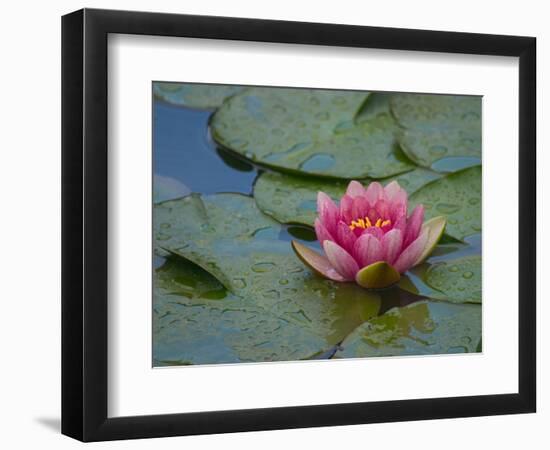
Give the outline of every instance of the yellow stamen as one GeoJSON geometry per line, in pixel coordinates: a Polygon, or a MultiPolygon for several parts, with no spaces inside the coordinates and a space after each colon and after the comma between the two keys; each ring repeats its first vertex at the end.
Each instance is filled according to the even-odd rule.
{"type": "Polygon", "coordinates": [[[363,218],[359,218],[350,222],[349,228],[353,231],[356,228],[366,229],[374,226],[380,228],[391,224],[391,220],[387,219],[383,220],[380,218],[376,221],[374,225],[372,223],[368,217],[363,218]]]}

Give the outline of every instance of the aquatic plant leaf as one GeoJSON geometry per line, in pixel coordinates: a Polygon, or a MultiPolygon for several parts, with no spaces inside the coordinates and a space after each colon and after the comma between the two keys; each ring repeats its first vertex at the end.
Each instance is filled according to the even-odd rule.
{"type": "Polygon", "coordinates": [[[326,347],[326,341],[303,326],[293,323],[256,304],[250,299],[240,297],[230,292],[216,279],[199,267],[181,258],[172,258],[155,271],[153,305],[153,366],[173,365],[227,363],[297,360],[310,357],[318,353],[326,347]]]}
{"type": "Polygon", "coordinates": [[[431,295],[432,297],[447,300],[451,302],[460,303],[468,302],[475,303],[481,303],[482,299],[482,277],[481,264],[482,260],[480,255],[475,255],[462,258],[437,262],[431,265],[424,275],[425,283],[439,292],[431,295]]]}
{"type": "Polygon", "coordinates": [[[464,164],[471,166],[481,164],[481,130],[466,131],[461,129],[429,130],[408,129],[403,131],[399,138],[399,143],[402,149],[409,158],[420,166],[435,168],[443,167],[442,163],[433,164],[443,159],[447,162],[449,169],[454,165],[462,169],[464,164]]]}
{"type": "Polygon", "coordinates": [[[454,95],[401,93],[392,95],[390,100],[391,110],[398,123],[404,128],[429,130],[462,129],[481,129],[481,96],[454,95]]]}
{"type": "Polygon", "coordinates": [[[275,316],[301,327],[324,340],[324,347],[318,350],[326,350],[339,342],[361,322],[376,314],[380,306],[380,297],[352,283],[340,283],[329,281],[309,271],[294,253],[289,242],[277,240],[282,228],[279,223],[260,212],[252,198],[237,194],[217,194],[208,196],[193,195],[179,200],[164,202],[155,206],[154,221],[157,246],[172,254],[186,259],[198,265],[218,279],[231,293],[248,300],[249,304],[268,310],[275,316]]]}
{"type": "Polygon", "coordinates": [[[153,181],[153,202],[156,203],[185,196],[190,193],[190,189],[182,183],[174,178],[155,174],[153,181]]]}
{"type": "Polygon", "coordinates": [[[401,148],[410,159],[419,165],[447,172],[454,171],[481,163],[481,97],[471,96],[440,95],[428,94],[395,94],[390,98],[391,111],[403,130],[399,135],[398,141],[401,148]]]}
{"type": "Polygon", "coordinates": [[[344,179],[374,177],[384,177],[404,172],[413,168],[400,152],[395,137],[397,126],[391,116],[375,117],[359,125],[355,123],[355,116],[370,95],[364,92],[296,89],[252,88],[232,97],[213,116],[211,128],[213,138],[224,147],[234,151],[257,163],[288,172],[301,172],[312,175],[344,179]]]}
{"type": "Polygon", "coordinates": [[[199,109],[214,109],[220,107],[227,98],[243,90],[243,86],[228,85],[183,83],[161,82],[153,82],[153,95],[158,99],[176,105],[199,109]]]}
{"type": "MultiPolygon", "coordinates": [[[[313,225],[316,215],[317,202],[316,201],[318,192],[323,191],[335,201],[339,201],[345,192],[348,183],[343,181],[266,172],[256,180],[254,188],[254,197],[259,208],[265,213],[282,223],[292,224],[313,225]]],[[[404,189],[410,194],[424,185],[443,176],[427,169],[419,168],[410,172],[381,180],[384,185],[396,179],[404,189]]],[[[371,180],[360,180],[366,186],[371,180]]]]}
{"type": "Polygon", "coordinates": [[[361,325],[342,342],[339,351],[335,354],[334,358],[378,357],[434,354],[461,353],[476,352],[481,335],[481,309],[480,305],[463,304],[459,305],[450,303],[433,301],[420,301],[404,307],[391,309],[382,315],[371,319],[361,325]]]}
{"type": "Polygon", "coordinates": [[[447,220],[445,233],[455,239],[462,240],[467,236],[481,232],[481,167],[477,166],[447,175],[426,185],[411,195],[409,209],[420,203],[424,205],[426,219],[438,216],[444,216],[447,220]]]}

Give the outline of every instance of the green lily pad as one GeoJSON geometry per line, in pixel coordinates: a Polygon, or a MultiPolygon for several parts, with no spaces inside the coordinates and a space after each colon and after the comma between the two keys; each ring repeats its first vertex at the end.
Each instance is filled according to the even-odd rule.
{"type": "Polygon", "coordinates": [[[427,94],[398,94],[392,96],[390,101],[392,113],[400,125],[405,128],[427,130],[438,130],[443,131],[447,129],[481,130],[481,97],[477,96],[453,95],[427,94]]]}
{"type": "Polygon", "coordinates": [[[391,117],[392,115],[390,107],[391,97],[396,94],[377,92],[372,92],[356,116],[355,121],[356,124],[361,124],[377,118],[391,117]]]}
{"type": "Polygon", "coordinates": [[[229,85],[181,83],[162,82],[153,82],[153,93],[156,98],[175,105],[199,109],[214,109],[220,107],[227,98],[245,89],[241,86],[229,85]]]}
{"type": "MultiPolygon", "coordinates": [[[[265,213],[282,223],[292,224],[313,225],[317,212],[316,200],[318,191],[323,191],[338,203],[345,192],[348,182],[290,175],[278,173],[264,172],[256,181],[254,188],[254,197],[259,208],[265,213]]],[[[381,180],[384,185],[396,179],[404,189],[410,194],[430,182],[441,177],[442,175],[423,168],[419,168],[410,172],[381,180]]],[[[371,180],[360,180],[366,186],[371,180]]]]}
{"type": "Polygon", "coordinates": [[[164,202],[155,206],[154,221],[157,247],[195,263],[214,276],[233,294],[248,300],[249,304],[265,309],[275,316],[301,327],[325,341],[324,350],[339,342],[360,323],[378,312],[380,305],[379,296],[359,287],[354,283],[334,283],[311,273],[295,255],[289,242],[277,240],[282,228],[280,224],[259,211],[253,199],[240,194],[218,194],[209,196],[192,195],[183,199],[164,202]]]}
{"type": "Polygon", "coordinates": [[[476,255],[452,260],[438,262],[430,266],[425,275],[425,282],[431,287],[442,294],[431,296],[447,300],[451,302],[463,303],[464,302],[481,303],[482,299],[482,285],[481,256],[476,255]]]}
{"type": "Polygon", "coordinates": [[[425,167],[433,167],[434,163],[444,158],[455,158],[474,157],[469,159],[480,165],[481,149],[481,130],[473,131],[467,131],[459,129],[432,130],[428,131],[415,129],[404,130],[399,139],[400,146],[408,157],[413,161],[418,164],[425,167]]]}
{"type": "Polygon", "coordinates": [[[254,188],[254,197],[259,208],[265,213],[282,223],[307,225],[312,226],[317,215],[317,192],[322,191],[338,202],[345,193],[348,182],[296,176],[277,173],[264,172],[256,181],[254,188]]]}
{"type": "Polygon", "coordinates": [[[405,307],[391,309],[381,316],[375,317],[361,325],[342,342],[340,350],[335,354],[335,358],[375,357],[476,352],[481,335],[481,309],[480,305],[463,304],[459,305],[445,302],[421,301],[405,307]]]}
{"type": "Polygon", "coordinates": [[[426,219],[442,215],[447,218],[445,233],[455,239],[462,240],[467,236],[481,232],[481,167],[477,166],[447,175],[426,185],[414,193],[410,198],[410,209],[420,203],[424,205],[426,219]]]}
{"type": "Polygon", "coordinates": [[[397,126],[392,117],[376,117],[359,125],[355,123],[355,116],[370,94],[365,92],[295,89],[253,88],[231,98],[214,114],[211,125],[212,135],[219,144],[242,155],[255,162],[284,171],[305,173],[319,176],[349,179],[371,177],[384,177],[404,172],[413,168],[400,152],[395,137],[397,126]]]}
{"type": "Polygon", "coordinates": [[[465,96],[440,95],[399,94],[391,97],[391,109],[398,122],[404,129],[400,134],[398,141],[401,148],[410,160],[421,166],[437,169],[453,167],[457,170],[480,163],[481,153],[481,97],[465,96]],[[434,164],[441,160],[446,160],[445,164],[434,164]]]}
{"type": "Polygon", "coordinates": [[[153,306],[153,365],[173,365],[254,362],[281,360],[297,360],[310,357],[318,353],[326,347],[326,341],[303,327],[276,315],[254,303],[253,299],[242,298],[231,293],[217,280],[202,269],[183,259],[179,258],[169,260],[155,272],[153,306]]]}
{"type": "Polygon", "coordinates": [[[182,197],[187,195],[190,193],[190,189],[185,185],[179,181],[173,178],[155,174],[153,182],[153,202],[156,203],[167,200],[182,197]]]}

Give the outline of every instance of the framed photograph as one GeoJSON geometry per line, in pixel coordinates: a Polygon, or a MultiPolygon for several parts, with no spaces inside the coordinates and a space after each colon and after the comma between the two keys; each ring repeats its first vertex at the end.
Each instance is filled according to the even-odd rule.
{"type": "Polygon", "coordinates": [[[323,24],[85,9],[62,17],[62,172],[63,176],[62,433],[83,441],[92,441],[535,412],[536,397],[536,325],[535,38],[323,24]]]}

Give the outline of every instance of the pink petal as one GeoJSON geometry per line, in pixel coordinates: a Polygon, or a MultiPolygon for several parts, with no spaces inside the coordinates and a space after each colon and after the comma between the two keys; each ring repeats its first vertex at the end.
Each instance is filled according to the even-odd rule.
{"type": "Polygon", "coordinates": [[[340,246],[349,251],[351,251],[355,242],[357,238],[354,232],[350,229],[348,225],[342,221],[339,221],[337,228],[337,241],[340,246]]]}
{"type": "Polygon", "coordinates": [[[424,231],[407,247],[405,249],[400,255],[393,266],[399,273],[403,273],[415,264],[418,259],[422,253],[427,243],[428,239],[428,232],[424,231]]]}
{"type": "Polygon", "coordinates": [[[424,214],[424,209],[423,205],[417,205],[410,216],[407,221],[407,226],[404,238],[404,246],[407,246],[414,240],[418,237],[423,222],[424,214]]]}
{"type": "Polygon", "coordinates": [[[371,222],[373,226],[379,217],[378,214],[378,212],[373,208],[371,208],[368,212],[367,216],[368,216],[371,222]]]}
{"type": "Polygon", "coordinates": [[[360,218],[364,218],[366,215],[368,211],[369,207],[369,205],[365,197],[355,197],[353,200],[352,212],[353,220],[360,218]]]}
{"type": "Polygon", "coordinates": [[[296,241],[292,241],[292,247],[295,252],[302,262],[312,269],[315,272],[325,277],[334,281],[346,281],[330,264],[327,258],[311,249],[296,241]]]}
{"type": "Polygon", "coordinates": [[[320,220],[318,217],[315,221],[314,225],[316,234],[318,240],[321,244],[322,245],[326,239],[327,240],[333,241],[335,240],[331,233],[329,232],[320,220]]]}
{"type": "Polygon", "coordinates": [[[383,260],[383,255],[382,246],[379,240],[371,234],[363,234],[356,242],[354,248],[354,252],[356,256],[362,267],[367,266],[375,262],[383,260]]]}
{"type": "Polygon", "coordinates": [[[345,194],[353,198],[366,195],[365,194],[365,189],[362,184],[357,181],[354,180],[349,183],[345,194]]]}
{"type": "Polygon", "coordinates": [[[398,192],[402,190],[402,189],[397,181],[393,181],[389,183],[389,184],[385,186],[384,191],[385,196],[388,201],[391,201],[398,192]]]}
{"type": "Polygon", "coordinates": [[[407,221],[406,216],[403,215],[398,218],[395,222],[392,222],[393,228],[393,229],[397,229],[401,231],[403,236],[405,233],[407,225],[407,221]]]}
{"type": "Polygon", "coordinates": [[[339,213],[338,208],[331,198],[325,193],[320,191],[317,196],[317,202],[318,214],[320,219],[328,230],[332,230],[336,225],[338,221],[339,213]]]}
{"type": "Polygon", "coordinates": [[[390,217],[392,221],[395,221],[402,216],[406,216],[407,212],[407,203],[408,205],[407,194],[405,190],[401,190],[395,194],[390,203],[390,217]]]}
{"type": "Polygon", "coordinates": [[[390,216],[389,211],[390,213],[390,205],[387,201],[383,199],[379,199],[375,204],[375,208],[379,216],[380,217],[384,220],[388,219],[390,216]]]}
{"type": "Polygon", "coordinates": [[[379,240],[381,240],[384,234],[384,233],[381,228],[380,228],[373,226],[364,230],[361,234],[369,234],[375,237],[379,240]]]}
{"type": "Polygon", "coordinates": [[[385,261],[391,265],[392,265],[401,251],[403,239],[402,236],[402,232],[398,229],[392,229],[384,235],[381,241],[382,248],[383,252],[383,257],[385,261]]]}
{"type": "Polygon", "coordinates": [[[353,280],[359,268],[357,263],[353,257],[344,249],[334,242],[328,240],[324,242],[323,247],[329,261],[332,266],[345,280],[353,280]]]}
{"type": "Polygon", "coordinates": [[[347,223],[349,223],[354,219],[352,210],[354,201],[353,198],[345,194],[340,201],[340,209],[339,213],[341,219],[347,223]]]}
{"type": "Polygon", "coordinates": [[[365,194],[365,196],[371,205],[373,205],[381,198],[383,198],[384,193],[384,189],[380,183],[378,182],[371,182],[367,188],[365,194]]]}

